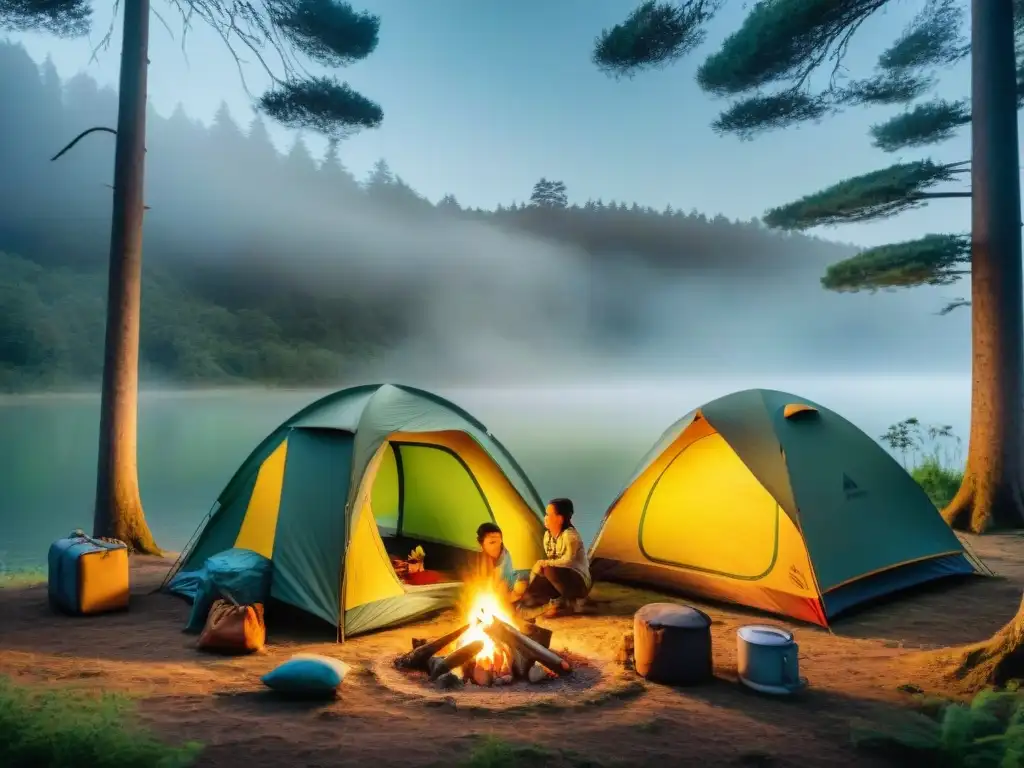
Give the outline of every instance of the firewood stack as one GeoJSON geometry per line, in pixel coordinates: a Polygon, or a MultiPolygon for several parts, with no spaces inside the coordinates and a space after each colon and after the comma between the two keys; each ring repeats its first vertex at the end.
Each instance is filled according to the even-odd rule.
{"type": "Polygon", "coordinates": [[[491,622],[481,628],[496,647],[492,658],[476,658],[485,645],[481,639],[460,646],[459,641],[472,625],[467,624],[443,636],[430,641],[414,638],[412,650],[398,659],[395,664],[400,668],[425,671],[437,686],[444,689],[451,689],[470,683],[480,686],[505,686],[520,680],[538,683],[572,672],[570,664],[550,649],[551,631],[528,623],[523,625],[523,631],[495,617],[491,622]]]}

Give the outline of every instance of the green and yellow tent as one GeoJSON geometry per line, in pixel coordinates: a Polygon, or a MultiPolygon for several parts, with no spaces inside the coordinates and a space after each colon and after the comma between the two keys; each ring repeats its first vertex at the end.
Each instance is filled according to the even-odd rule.
{"type": "Polygon", "coordinates": [[[823,625],[840,612],[883,595],[949,575],[990,572],[968,552],[919,485],[880,445],[843,417],[810,400],[779,391],[753,389],[727,395],[687,414],[661,436],[607,512],[590,554],[594,578],[650,585],[744,605],[823,625]]]}
{"type": "Polygon", "coordinates": [[[249,456],[224,488],[175,570],[199,570],[208,557],[231,548],[249,549],[272,560],[271,597],[336,625],[342,638],[401,623],[456,602],[462,586],[454,577],[438,585],[412,586],[398,579],[388,554],[408,554],[410,545],[424,544],[429,569],[478,548],[474,533],[481,522],[494,521],[501,527],[516,569],[529,568],[542,555],[543,503],[516,461],[484,425],[456,405],[432,393],[406,386],[384,384],[352,387],[333,393],[306,407],[273,431],[249,456]]]}

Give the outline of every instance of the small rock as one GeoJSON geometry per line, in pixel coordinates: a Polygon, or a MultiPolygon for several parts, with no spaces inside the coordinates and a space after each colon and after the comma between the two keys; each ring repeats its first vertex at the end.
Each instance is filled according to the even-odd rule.
{"type": "Polygon", "coordinates": [[[512,684],[513,680],[513,676],[509,674],[494,679],[493,684],[496,686],[503,686],[512,684]]]}
{"type": "Polygon", "coordinates": [[[532,683],[539,683],[548,679],[549,675],[545,669],[535,663],[528,671],[528,680],[532,683]]]}
{"type": "Polygon", "coordinates": [[[431,677],[438,676],[438,677],[444,674],[441,670],[444,664],[444,659],[440,657],[436,656],[430,658],[428,661],[428,672],[431,677]]]}
{"type": "Polygon", "coordinates": [[[463,680],[456,675],[450,672],[448,672],[440,676],[434,683],[442,690],[449,690],[459,688],[463,685],[463,680]]]}

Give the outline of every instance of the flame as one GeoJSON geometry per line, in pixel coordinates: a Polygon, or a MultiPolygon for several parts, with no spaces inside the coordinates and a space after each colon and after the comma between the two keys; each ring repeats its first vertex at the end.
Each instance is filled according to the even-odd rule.
{"type": "Polygon", "coordinates": [[[483,641],[483,649],[475,656],[476,661],[489,661],[494,664],[497,650],[491,638],[485,633],[484,628],[492,623],[495,618],[510,624],[514,623],[506,608],[505,601],[488,585],[474,589],[469,604],[469,609],[466,615],[466,621],[470,624],[470,628],[463,634],[458,643],[458,647],[462,647],[476,641],[483,641]]]}

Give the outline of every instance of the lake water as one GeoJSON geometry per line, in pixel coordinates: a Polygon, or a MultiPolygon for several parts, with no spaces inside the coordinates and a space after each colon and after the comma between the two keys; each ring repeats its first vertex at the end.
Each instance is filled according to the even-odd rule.
{"type": "MultiPolygon", "coordinates": [[[[950,425],[966,441],[969,413],[969,377],[915,376],[821,377],[785,376],[744,376],[658,381],[607,381],[596,384],[505,389],[438,390],[480,418],[514,455],[544,497],[569,496],[577,503],[577,526],[588,542],[595,534],[599,520],[645,452],[668,425],[693,408],[724,393],[753,386],[779,389],[807,397],[841,413],[873,436],[881,435],[890,424],[913,415],[925,422],[950,425]]],[[[257,443],[284,419],[324,393],[309,391],[217,391],[181,393],[144,393],[140,402],[139,465],[142,498],[148,520],[160,546],[177,551],[185,544],[231,475],[257,443]]],[[[81,396],[10,397],[0,401],[0,566],[18,568],[44,564],[48,544],[75,528],[91,528],[98,424],[98,397],[81,396]]]]}

